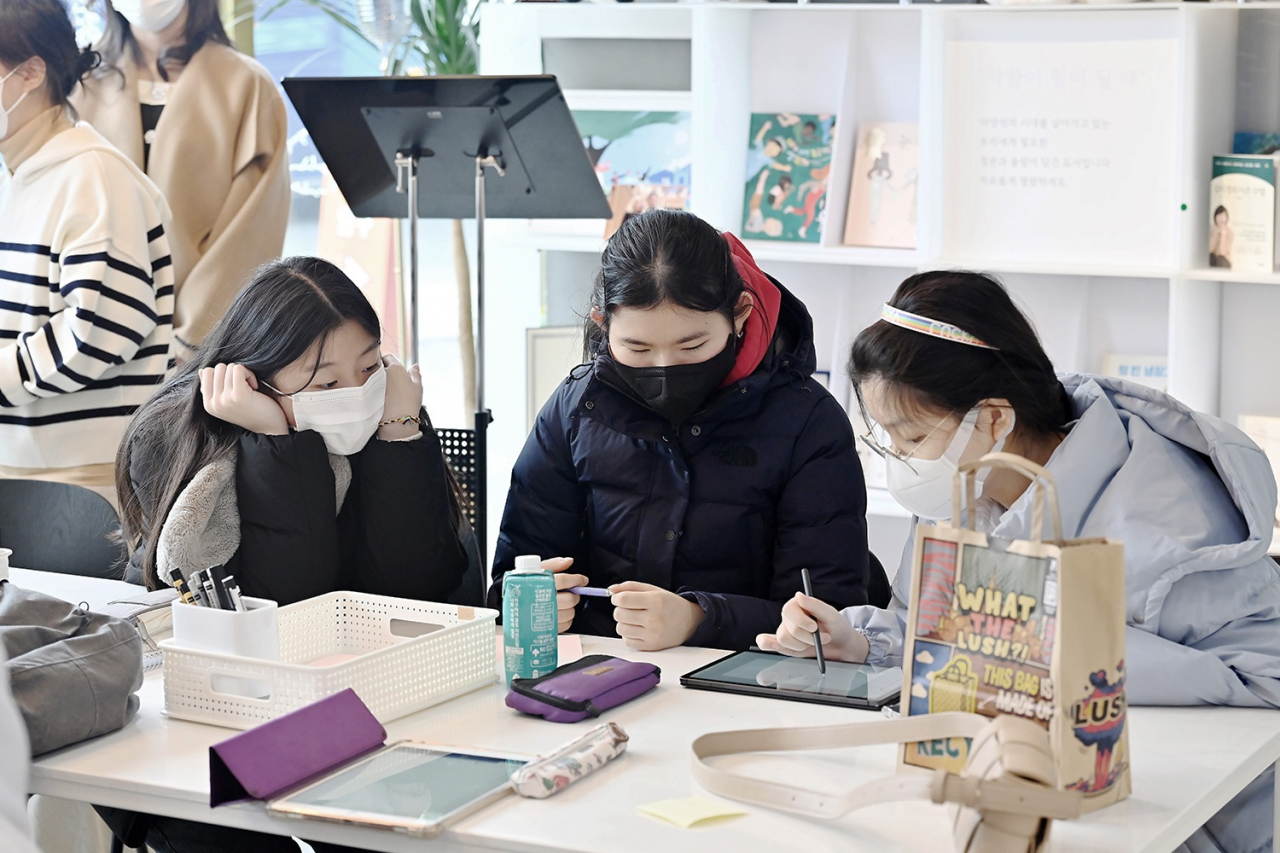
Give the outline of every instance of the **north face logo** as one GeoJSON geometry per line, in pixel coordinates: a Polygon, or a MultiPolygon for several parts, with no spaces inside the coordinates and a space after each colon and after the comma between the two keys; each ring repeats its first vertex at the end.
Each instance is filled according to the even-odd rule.
{"type": "Polygon", "coordinates": [[[717,449],[714,454],[718,460],[724,464],[735,467],[753,468],[757,466],[758,459],[756,451],[752,448],[747,446],[730,446],[717,449]]]}

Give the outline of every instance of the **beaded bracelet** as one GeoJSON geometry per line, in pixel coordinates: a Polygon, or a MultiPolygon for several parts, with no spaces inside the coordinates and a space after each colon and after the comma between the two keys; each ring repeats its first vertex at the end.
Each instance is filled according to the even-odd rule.
{"type": "Polygon", "coordinates": [[[415,416],[406,416],[382,421],[377,425],[381,427],[399,424],[412,424],[420,426],[422,422],[422,418],[415,416]]]}

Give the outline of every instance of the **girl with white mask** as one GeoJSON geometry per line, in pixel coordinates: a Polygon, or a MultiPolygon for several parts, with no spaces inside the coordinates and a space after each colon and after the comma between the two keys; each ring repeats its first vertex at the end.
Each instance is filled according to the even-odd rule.
{"type": "MultiPolygon", "coordinates": [[[[166,570],[223,564],[245,595],[271,599],[282,605],[340,590],[432,601],[450,601],[468,565],[462,537],[471,533],[462,515],[463,502],[422,403],[421,370],[382,353],[379,320],[365,296],[339,268],[319,258],[297,257],[272,262],[258,269],[202,344],[137,414],[116,460],[123,536],[131,552],[125,578],[155,588],[169,585],[166,570]]],[[[98,814],[131,846],[146,846],[157,853],[193,853],[210,850],[297,853],[291,838],[97,806],[98,814]]],[[[351,848],[312,841],[317,853],[344,853],[351,848]]]]}
{"type": "Polygon", "coordinates": [[[169,585],[163,574],[170,565],[193,562],[221,563],[238,578],[243,594],[273,599],[282,605],[340,589],[426,600],[443,600],[457,589],[467,562],[459,538],[463,519],[453,480],[423,406],[420,370],[382,354],[378,319],[368,301],[344,273],[323,259],[303,257],[274,262],[258,270],[194,356],[139,410],[117,461],[117,481],[122,495],[122,524],[131,552],[128,575],[153,587],[169,585]],[[238,528],[238,542],[205,534],[205,530],[238,528]],[[192,512],[204,513],[202,525],[169,525],[170,518],[189,519],[192,512]]]}
{"type": "Polygon", "coordinates": [[[289,211],[286,107],[273,79],[261,65],[232,47],[220,19],[218,0],[107,0],[105,33],[96,47],[104,61],[74,102],[81,115],[160,186],[174,213],[170,234],[176,290],[174,354],[179,361],[187,359],[220,317],[241,284],[257,266],[281,255],[289,211]]]}
{"type": "MultiPolygon", "coordinates": [[[[883,457],[891,493],[924,521],[949,518],[952,480],[958,465],[1000,449],[1042,464],[1054,477],[1067,539],[1105,537],[1125,543],[1127,696],[1132,705],[1212,705],[1280,708],[1280,573],[1268,554],[1277,499],[1276,483],[1264,453],[1239,430],[1153,389],[1102,376],[1056,374],[1030,323],[998,282],[984,274],[942,271],[917,274],[900,285],[875,324],[862,331],[853,346],[848,370],[872,431],[864,439],[883,457]]],[[[785,605],[777,632],[757,637],[760,647],[795,656],[814,656],[813,631],[820,631],[828,658],[900,666],[915,548],[909,541],[894,583],[891,607],[836,608],[800,593],[785,605]]],[[[1190,849],[1222,851],[1270,849],[1272,784],[1269,770],[1189,840],[1190,849]]],[[[984,476],[974,521],[982,532],[1004,539],[1029,539],[1033,531],[1030,480],[1001,469],[984,476]]]]}

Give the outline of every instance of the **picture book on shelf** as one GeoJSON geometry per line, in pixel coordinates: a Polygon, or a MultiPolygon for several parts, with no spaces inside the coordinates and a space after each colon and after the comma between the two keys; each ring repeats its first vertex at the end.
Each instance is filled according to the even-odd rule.
{"type": "Polygon", "coordinates": [[[835,131],[835,116],[828,114],[770,114],[751,115],[742,231],[745,238],[811,243],[820,243],[823,229],[835,131]]]}
{"type": "Polygon", "coordinates": [[[691,118],[689,112],[573,110],[573,116],[583,140],[585,149],[605,192],[610,193],[615,185],[655,184],[688,187],[690,183],[692,153],[691,142],[691,118]]]}
{"type": "Polygon", "coordinates": [[[1212,166],[1212,178],[1210,183],[1208,260],[1210,266],[1248,272],[1271,272],[1276,262],[1277,198],[1276,194],[1277,172],[1280,156],[1235,154],[1214,156],[1212,166]]]}
{"type": "Polygon", "coordinates": [[[1280,154],[1280,133],[1265,133],[1237,132],[1234,136],[1233,153],[1238,154],[1267,155],[1280,154]]]}
{"type": "Polygon", "coordinates": [[[605,225],[604,238],[608,240],[626,218],[656,207],[687,209],[691,171],[691,118],[688,112],[589,110],[574,110],[573,114],[589,158],[609,199],[613,216],[605,225]]]}
{"type": "Polygon", "coordinates": [[[641,183],[643,184],[615,184],[609,194],[609,202],[613,217],[606,223],[604,237],[607,241],[627,219],[649,210],[664,209],[686,210],[688,205],[689,192],[686,186],[641,183]]]}
{"type": "Polygon", "coordinates": [[[867,122],[859,127],[843,242],[847,245],[915,249],[918,205],[917,169],[918,163],[918,127],[911,123],[867,122]]]}

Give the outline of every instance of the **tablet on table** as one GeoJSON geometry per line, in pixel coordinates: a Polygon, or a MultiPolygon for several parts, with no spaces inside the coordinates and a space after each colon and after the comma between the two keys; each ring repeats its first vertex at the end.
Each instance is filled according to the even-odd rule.
{"type": "Polygon", "coordinates": [[[755,650],[733,653],[682,676],[679,682],[685,687],[876,710],[895,701],[901,692],[902,668],[849,663],[827,660],[825,675],[819,671],[818,663],[813,658],[796,658],[755,650]]]}
{"type": "Polygon", "coordinates": [[[510,774],[528,762],[530,757],[465,750],[452,750],[404,740],[391,745],[323,779],[268,804],[269,812],[290,817],[318,819],[395,830],[422,837],[434,837],[450,824],[511,792],[510,774]]]}

